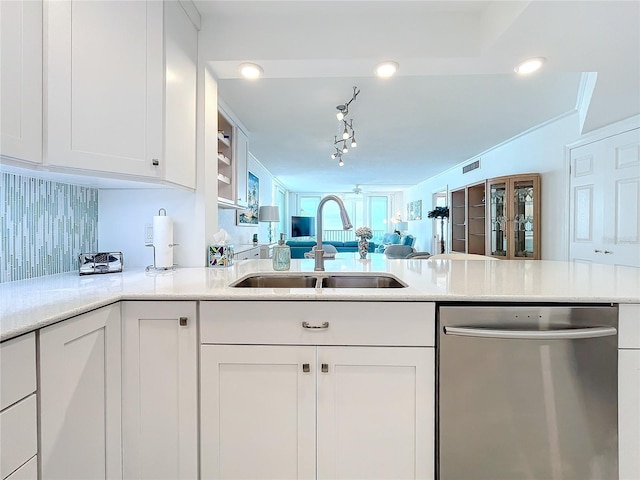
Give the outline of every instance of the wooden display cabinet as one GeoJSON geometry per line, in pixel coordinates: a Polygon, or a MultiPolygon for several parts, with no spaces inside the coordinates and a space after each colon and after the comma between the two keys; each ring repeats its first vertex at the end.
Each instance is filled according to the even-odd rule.
{"type": "Polygon", "coordinates": [[[450,211],[451,231],[451,252],[466,253],[466,201],[465,188],[462,189],[451,191],[450,211]]]}
{"type": "Polygon", "coordinates": [[[503,259],[540,259],[540,174],[524,174],[495,178],[487,181],[487,188],[489,204],[488,210],[486,228],[488,235],[486,245],[486,254],[503,259]]]}
{"type": "Polygon", "coordinates": [[[486,224],[485,181],[456,190],[451,192],[450,212],[451,220],[451,252],[458,253],[485,254],[486,224]]]}

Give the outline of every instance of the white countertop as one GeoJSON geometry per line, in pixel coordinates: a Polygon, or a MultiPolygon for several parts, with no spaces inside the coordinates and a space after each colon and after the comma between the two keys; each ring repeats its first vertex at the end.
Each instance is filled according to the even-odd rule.
{"type": "MultiPolygon", "coordinates": [[[[75,272],[0,284],[0,341],[120,300],[230,300],[413,301],[625,303],[640,303],[640,269],[596,264],[525,260],[503,261],[429,260],[388,260],[382,255],[373,255],[367,260],[357,259],[355,253],[352,258],[339,258],[325,261],[326,272],[388,272],[408,284],[408,288],[372,289],[275,289],[233,288],[228,285],[239,277],[258,272],[273,272],[271,260],[245,260],[227,268],[179,268],[171,272],[145,272],[141,269],[126,269],[121,273],[80,276],[75,272]]],[[[314,260],[292,259],[291,271],[314,272],[314,260]]]]}

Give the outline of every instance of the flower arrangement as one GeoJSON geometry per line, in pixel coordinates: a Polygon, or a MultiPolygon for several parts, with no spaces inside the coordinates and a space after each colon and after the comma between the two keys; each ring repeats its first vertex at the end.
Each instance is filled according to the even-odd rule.
{"type": "Polygon", "coordinates": [[[355,234],[359,238],[368,240],[372,238],[373,237],[372,230],[368,227],[360,227],[356,229],[355,234]]]}

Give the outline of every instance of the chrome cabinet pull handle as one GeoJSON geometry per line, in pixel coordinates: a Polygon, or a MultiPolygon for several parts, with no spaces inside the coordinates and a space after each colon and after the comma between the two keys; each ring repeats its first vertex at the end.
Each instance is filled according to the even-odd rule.
{"type": "Polygon", "coordinates": [[[613,254],[613,253],[612,251],[604,250],[604,254],[613,254]]]}
{"type": "Polygon", "coordinates": [[[179,325],[182,326],[186,326],[188,321],[188,317],[180,317],[179,320],[179,325]]]}
{"type": "Polygon", "coordinates": [[[302,367],[304,373],[309,373],[310,371],[310,364],[306,363],[304,363],[302,367]]]}
{"type": "Polygon", "coordinates": [[[302,327],[306,329],[325,329],[329,328],[329,322],[323,322],[320,326],[312,325],[305,321],[302,322],[302,327]]]}
{"type": "Polygon", "coordinates": [[[602,253],[602,251],[598,249],[596,249],[595,248],[594,253],[602,253]]]}
{"type": "Polygon", "coordinates": [[[329,369],[328,364],[326,363],[322,363],[321,366],[321,371],[324,373],[328,373],[329,369]]]}

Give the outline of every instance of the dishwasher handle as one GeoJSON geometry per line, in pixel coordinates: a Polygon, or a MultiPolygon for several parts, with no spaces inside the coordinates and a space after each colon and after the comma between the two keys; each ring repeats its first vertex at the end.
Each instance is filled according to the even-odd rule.
{"type": "Polygon", "coordinates": [[[442,328],[446,336],[447,335],[490,338],[509,339],[544,340],[552,340],[581,339],[592,338],[617,335],[617,330],[615,327],[596,327],[569,329],[547,330],[542,331],[532,330],[513,330],[497,329],[462,327],[452,327],[446,326],[442,328]]]}

